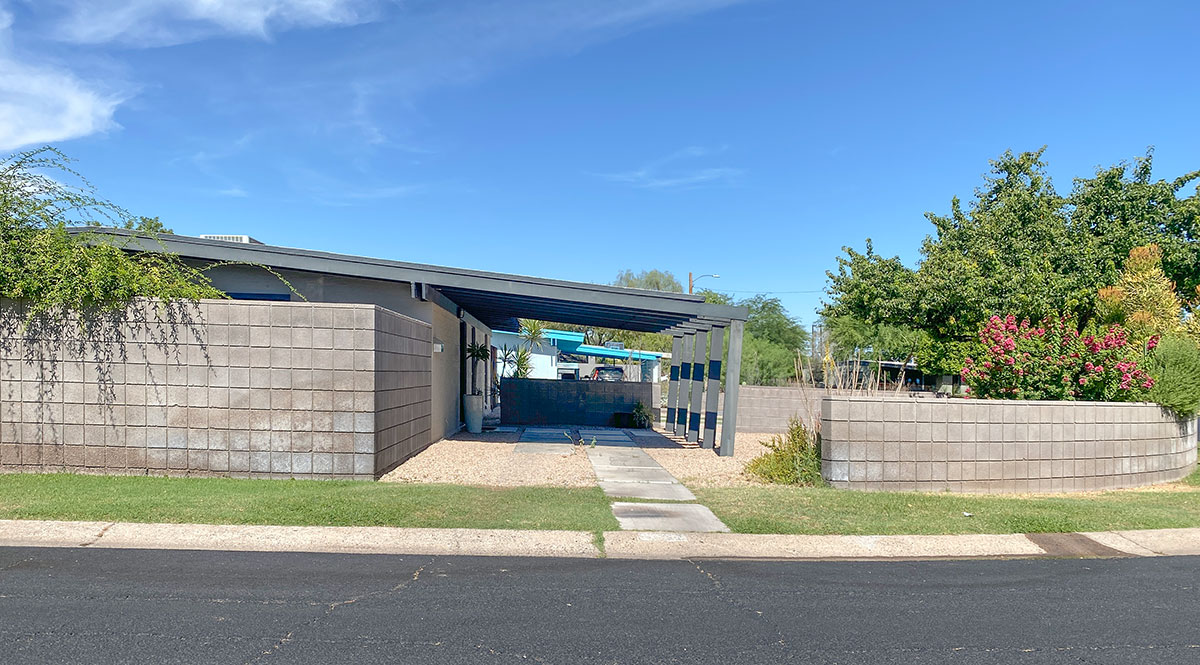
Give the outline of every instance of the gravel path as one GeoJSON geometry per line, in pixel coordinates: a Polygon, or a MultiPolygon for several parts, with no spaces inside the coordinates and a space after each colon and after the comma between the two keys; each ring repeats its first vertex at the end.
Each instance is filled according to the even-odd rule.
{"type": "Polygon", "coordinates": [[[710,449],[646,448],[646,452],[675,477],[690,487],[724,487],[763,484],[742,471],[745,464],[768,450],[760,442],[770,438],[771,434],[738,433],[735,438],[734,457],[720,457],[710,449]]]}
{"type": "Polygon", "coordinates": [[[497,487],[538,486],[577,487],[591,487],[597,484],[588,456],[581,449],[567,455],[547,454],[518,454],[513,451],[517,433],[488,433],[473,435],[464,433],[435,443],[381,478],[382,482],[443,483],[497,487]]]}

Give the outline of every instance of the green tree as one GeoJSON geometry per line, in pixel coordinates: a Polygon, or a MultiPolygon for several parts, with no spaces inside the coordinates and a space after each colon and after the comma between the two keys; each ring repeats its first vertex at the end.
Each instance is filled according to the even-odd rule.
{"type": "Polygon", "coordinates": [[[741,301],[737,304],[747,307],[749,312],[745,330],[749,335],[782,347],[793,353],[806,350],[808,341],[808,333],[801,324],[790,316],[778,298],[773,298],[762,295],[757,295],[741,301]]]}
{"type": "Polygon", "coordinates": [[[832,301],[824,304],[822,316],[831,319],[849,316],[868,323],[887,323],[896,324],[911,320],[915,305],[913,290],[914,271],[906,267],[898,256],[885,258],[875,253],[871,239],[867,238],[865,253],[860,253],[849,247],[842,247],[846,255],[837,257],[838,267],[836,273],[827,270],[828,285],[826,290],[832,301]]]}
{"type": "Polygon", "coordinates": [[[1200,170],[1192,171],[1172,180],[1154,180],[1152,176],[1153,149],[1149,149],[1144,157],[1099,169],[1093,177],[1076,179],[1073,190],[1067,201],[1072,227],[1095,238],[1103,271],[1101,284],[1113,284],[1130,251],[1136,247],[1155,243],[1162,249],[1164,273],[1174,283],[1177,293],[1185,300],[1192,298],[1200,282],[1200,218],[1200,170]],[[1195,188],[1189,197],[1182,194],[1188,186],[1195,188]]]}
{"type": "Polygon", "coordinates": [[[684,290],[679,280],[670,271],[644,270],[636,274],[631,270],[622,270],[612,284],[621,287],[680,293],[684,290]]]}
{"type": "Polygon", "coordinates": [[[1116,282],[1130,249],[1153,242],[1162,248],[1164,273],[1186,301],[1200,282],[1200,226],[1200,191],[1186,198],[1181,190],[1200,179],[1200,171],[1169,181],[1150,179],[1151,156],[1098,171],[1094,177],[1076,180],[1070,197],[1061,197],[1054,189],[1042,158],[1043,150],[1015,154],[1008,151],[993,163],[984,183],[966,207],[955,197],[949,215],[926,214],[935,231],[924,240],[917,270],[909,270],[897,257],[886,259],[875,254],[869,242],[865,254],[847,247],[836,271],[828,273],[828,298],[821,312],[824,319],[850,316],[867,324],[886,324],[925,332],[917,360],[924,370],[944,374],[956,373],[975,342],[975,335],[993,314],[1040,320],[1046,316],[1072,316],[1081,326],[1097,316],[1099,289],[1116,282]]]}
{"type": "MultiPolygon", "coordinates": [[[[927,215],[937,234],[927,237],[922,249],[923,258],[915,280],[915,317],[919,326],[941,339],[960,340],[975,336],[992,314],[1010,314],[1036,321],[1050,315],[1071,315],[1084,320],[1091,315],[1102,276],[1092,236],[1072,232],[1064,212],[1065,201],[1054,191],[1041,157],[1043,150],[1015,155],[1009,151],[992,163],[992,171],[966,212],[955,198],[950,216],[927,215]]],[[[942,368],[947,374],[955,368],[942,368]]]]}

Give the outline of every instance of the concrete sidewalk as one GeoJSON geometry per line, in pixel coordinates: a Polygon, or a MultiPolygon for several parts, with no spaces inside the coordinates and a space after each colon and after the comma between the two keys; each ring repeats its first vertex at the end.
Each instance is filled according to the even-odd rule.
{"type": "Polygon", "coordinates": [[[656,559],[742,558],[807,560],[890,559],[945,559],[987,557],[1103,557],[1200,555],[1200,528],[1065,534],[941,535],[909,536],[776,535],[639,531],[605,532],[603,555],[596,545],[596,534],[582,531],[546,531],[354,527],[161,524],[0,520],[0,546],[65,547],[283,552],[559,557],[592,558],[604,555],[615,558],[656,559]]]}

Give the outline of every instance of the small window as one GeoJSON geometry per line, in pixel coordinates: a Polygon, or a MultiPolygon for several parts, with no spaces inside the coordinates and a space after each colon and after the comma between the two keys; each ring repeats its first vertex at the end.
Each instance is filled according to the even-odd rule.
{"type": "Polygon", "coordinates": [[[291,301],[291,293],[278,294],[266,293],[227,292],[227,294],[231,299],[238,300],[251,300],[274,301],[291,301]]]}

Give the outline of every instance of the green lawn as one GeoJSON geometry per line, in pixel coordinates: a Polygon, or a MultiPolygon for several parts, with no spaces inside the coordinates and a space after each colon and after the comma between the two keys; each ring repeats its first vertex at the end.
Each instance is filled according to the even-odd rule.
{"type": "Polygon", "coordinates": [[[441,484],[404,484],[352,481],[248,480],[209,478],[117,477],[64,474],[0,474],[0,519],[27,519],[231,524],[439,527],[602,531],[619,527],[601,489],[531,488],[494,489],[441,484]]]}
{"type": "Polygon", "coordinates": [[[885,535],[892,534],[1031,533],[1170,528],[1200,526],[1200,475],[1195,474],[1171,489],[1143,491],[1120,491],[1073,496],[1029,497],[982,496],[955,494],[890,493],[857,492],[827,488],[803,488],[779,486],[693,489],[698,498],[735,532],[752,533],[885,535]]]}

